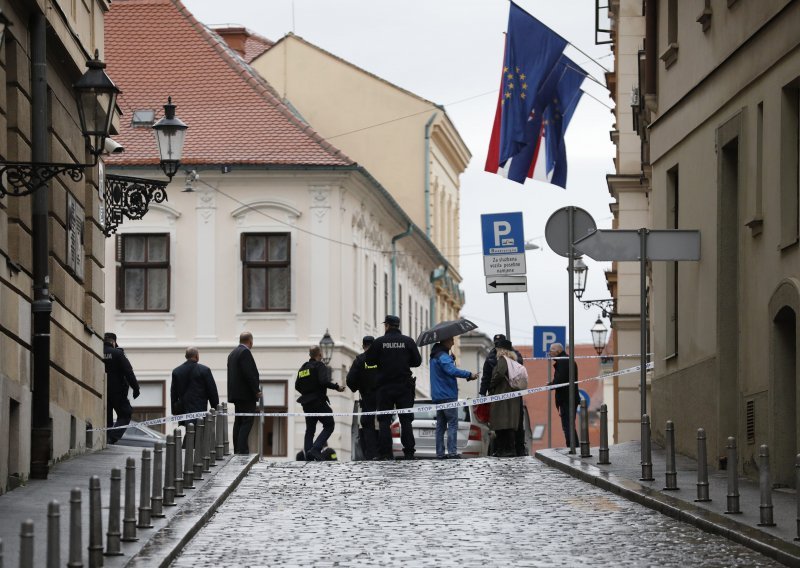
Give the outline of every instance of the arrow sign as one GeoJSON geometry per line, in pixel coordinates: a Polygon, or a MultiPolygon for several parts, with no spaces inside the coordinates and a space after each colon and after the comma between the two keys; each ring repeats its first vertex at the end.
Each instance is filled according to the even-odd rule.
{"type": "Polygon", "coordinates": [[[508,276],[504,277],[496,276],[491,276],[486,278],[486,289],[487,293],[499,293],[522,292],[527,292],[527,280],[526,276],[508,276]]]}
{"type": "MultiPolygon", "coordinates": [[[[639,230],[597,230],[574,243],[576,250],[598,261],[641,261],[641,236],[639,230]]],[[[700,261],[700,232],[695,230],[648,230],[646,234],[646,260],[653,261],[700,261]]]]}

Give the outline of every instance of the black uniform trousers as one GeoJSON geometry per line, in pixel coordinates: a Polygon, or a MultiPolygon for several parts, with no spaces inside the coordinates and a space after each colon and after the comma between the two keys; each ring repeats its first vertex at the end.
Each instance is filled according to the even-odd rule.
{"type": "MultiPolygon", "coordinates": [[[[318,452],[322,451],[326,444],[328,439],[334,430],[335,424],[334,420],[332,416],[305,416],[306,428],[304,442],[304,450],[307,454],[312,448],[318,452]],[[314,436],[317,422],[321,422],[323,429],[314,441],[314,436]]],[[[317,400],[302,405],[303,413],[332,413],[332,409],[325,400],[317,400]]]]}
{"type": "MultiPolygon", "coordinates": [[[[410,383],[404,381],[381,385],[377,391],[377,400],[378,410],[383,410],[412,408],[414,401],[414,391],[410,383]]],[[[379,430],[378,450],[381,458],[392,458],[392,439],[391,432],[392,414],[378,415],[379,430]]],[[[405,457],[413,457],[415,450],[415,441],[412,427],[413,413],[402,413],[398,415],[401,428],[401,441],[405,457]]]]}
{"type": "MultiPolygon", "coordinates": [[[[110,395],[107,404],[107,427],[118,426],[126,426],[130,423],[133,411],[127,396],[119,395],[110,395]],[[117,418],[115,423],[113,417],[113,412],[116,412],[117,418]]],[[[122,437],[126,430],[121,428],[114,430],[109,430],[107,434],[107,443],[114,444],[122,437]]]]}
{"type": "MultiPolygon", "coordinates": [[[[379,457],[378,450],[378,433],[375,428],[375,415],[360,416],[360,420],[362,448],[365,459],[370,460],[379,457]]],[[[361,392],[361,408],[362,412],[372,412],[378,410],[376,390],[367,393],[361,392]]]]}
{"type": "MultiPolygon", "coordinates": [[[[250,454],[248,440],[254,420],[254,416],[235,416],[233,430],[234,454],[250,454]]],[[[255,413],[257,410],[255,401],[246,402],[242,401],[231,401],[235,406],[235,413],[255,413]]]]}

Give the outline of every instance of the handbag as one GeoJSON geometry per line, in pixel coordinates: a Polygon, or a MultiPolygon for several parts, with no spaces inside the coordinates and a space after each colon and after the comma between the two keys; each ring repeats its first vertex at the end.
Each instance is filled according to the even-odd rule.
{"type": "Polygon", "coordinates": [[[510,387],[515,390],[522,390],[527,389],[528,383],[528,375],[525,367],[517,362],[505,356],[508,366],[507,380],[510,387]]]}
{"type": "Polygon", "coordinates": [[[483,423],[487,423],[490,421],[491,409],[491,403],[483,403],[474,406],[474,413],[477,420],[483,423]]]}

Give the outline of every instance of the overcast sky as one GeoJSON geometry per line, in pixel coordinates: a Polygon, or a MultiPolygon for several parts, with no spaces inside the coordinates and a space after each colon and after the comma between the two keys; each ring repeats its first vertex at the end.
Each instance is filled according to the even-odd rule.
{"type": "MultiPolygon", "coordinates": [[[[461,179],[461,272],[467,301],[462,312],[489,335],[505,330],[502,294],[486,294],[480,239],[480,214],[522,210],[526,237],[543,248],[527,253],[528,294],[510,294],[512,340],[518,344],[531,344],[532,325],[567,325],[568,312],[566,260],[549,250],[543,235],[546,221],[555,210],[571,204],[582,208],[592,214],[599,228],[611,227],[610,200],[604,176],[613,171],[614,147],[609,137],[613,122],[607,90],[587,79],[582,88],[598,100],[584,94],[566,136],[569,168],[568,190],[530,180],[523,186],[482,171],[494,114],[509,6],[508,0],[300,0],[183,0],[188,9],[204,24],[240,24],[275,41],[291,31],[313,43],[397,85],[444,106],[474,158],[461,179]]],[[[518,4],[607,68],[614,67],[608,45],[594,45],[594,3],[589,0],[518,0],[518,4]]],[[[585,299],[609,298],[603,272],[609,265],[588,260],[589,272],[585,299]]],[[[576,303],[575,341],[591,342],[590,328],[599,314],[597,309],[586,310],[576,303]]],[[[602,83],[604,70],[570,46],[567,54],[602,83]]]]}

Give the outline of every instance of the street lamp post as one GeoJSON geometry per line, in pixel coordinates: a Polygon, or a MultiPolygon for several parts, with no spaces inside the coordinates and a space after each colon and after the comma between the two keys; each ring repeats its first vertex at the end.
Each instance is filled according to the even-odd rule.
{"type": "Polygon", "coordinates": [[[606,343],[608,331],[599,316],[591,329],[591,333],[594,347],[599,357],[606,347],[606,343]]]}
{"type": "Polygon", "coordinates": [[[328,328],[326,331],[322,339],[320,340],[319,345],[322,351],[322,359],[323,363],[327,366],[329,364],[332,357],[334,346],[335,345],[333,340],[329,333],[328,328]]]}

